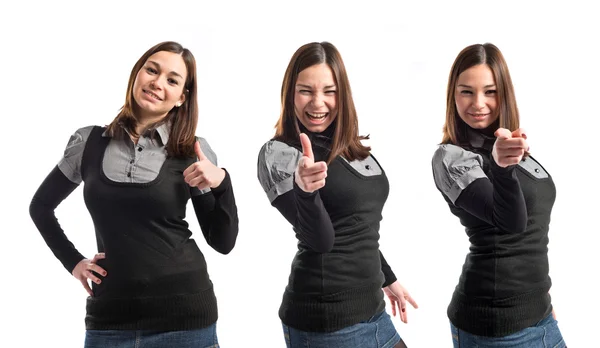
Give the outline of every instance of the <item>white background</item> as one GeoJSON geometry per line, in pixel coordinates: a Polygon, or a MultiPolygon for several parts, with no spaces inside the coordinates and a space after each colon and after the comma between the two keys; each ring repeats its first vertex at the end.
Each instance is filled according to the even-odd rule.
{"type": "MultiPolygon", "coordinates": [[[[2,52],[0,56],[0,89],[3,145],[0,262],[2,347],[82,347],[84,335],[85,291],[52,255],[28,215],[28,205],[37,187],[59,160],[71,134],[80,126],[109,124],[122,105],[131,67],[143,52],[158,42],[175,39],[193,52],[198,64],[200,119],[197,134],[206,138],[232,176],[239,211],[240,231],[236,249],[227,257],[214,252],[202,238],[190,203],[187,218],[206,257],[219,303],[218,335],[222,347],[283,347],[284,342],[277,312],[297,243],[290,226],[269,203],[256,178],[257,151],[271,137],[280,109],[279,95],[284,71],[294,51],[304,43],[328,40],[338,47],[345,61],[358,111],[361,133],[371,135],[370,146],[389,176],[390,190],[381,227],[381,248],[398,277],[419,303],[419,310],[409,310],[409,325],[393,320],[409,347],[452,347],[446,310],[468,248],[467,236],[433,184],[430,161],[441,134],[447,78],[453,60],[462,48],[473,43],[493,42],[503,51],[511,71],[524,126],[528,133],[532,153],[553,176],[558,191],[550,231],[551,292],[561,331],[570,347],[597,347],[598,283],[598,159],[599,95],[598,12],[579,2],[515,1],[450,1],[439,4],[413,1],[368,2],[292,1],[239,1],[200,2],[150,1],[89,2],[23,1],[0,5],[2,52]]],[[[83,254],[91,256],[96,251],[93,227],[79,188],[56,209],[59,220],[71,240],[83,254]]]]}

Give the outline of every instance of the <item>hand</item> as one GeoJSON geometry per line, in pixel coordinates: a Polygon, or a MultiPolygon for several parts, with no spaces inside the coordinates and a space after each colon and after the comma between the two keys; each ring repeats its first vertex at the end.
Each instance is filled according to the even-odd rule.
{"type": "Polygon", "coordinates": [[[97,261],[101,259],[105,259],[105,253],[97,253],[92,260],[86,259],[81,260],[75,267],[72,272],[73,276],[80,281],[90,296],[93,296],[93,293],[88,283],[88,279],[97,284],[100,284],[102,280],[95,276],[92,271],[105,277],[107,274],[106,270],[96,264],[97,261]]]}
{"type": "Polygon", "coordinates": [[[314,160],[314,156],[310,140],[306,134],[302,133],[300,135],[300,139],[302,146],[303,157],[299,160],[295,174],[295,183],[304,191],[310,193],[315,191],[325,186],[325,179],[327,176],[327,164],[322,161],[315,163],[314,160]]]}
{"type": "Polygon", "coordinates": [[[523,129],[519,128],[511,133],[508,129],[503,128],[499,128],[494,134],[497,138],[494,144],[492,154],[493,158],[497,165],[504,168],[509,166],[518,164],[521,160],[525,152],[529,150],[529,147],[526,141],[527,137],[523,129]]]}
{"type": "Polygon", "coordinates": [[[406,302],[408,301],[416,310],[418,307],[417,303],[413,299],[405,288],[397,281],[386,287],[382,289],[388,297],[391,304],[393,317],[394,315],[395,317],[397,312],[396,308],[398,308],[400,314],[400,318],[402,322],[407,323],[406,302]]]}
{"type": "Polygon", "coordinates": [[[185,182],[191,187],[196,187],[199,189],[214,188],[219,186],[225,177],[225,171],[222,169],[214,165],[204,154],[201,149],[199,142],[197,140],[193,148],[198,158],[198,161],[189,166],[183,173],[185,182]]]}

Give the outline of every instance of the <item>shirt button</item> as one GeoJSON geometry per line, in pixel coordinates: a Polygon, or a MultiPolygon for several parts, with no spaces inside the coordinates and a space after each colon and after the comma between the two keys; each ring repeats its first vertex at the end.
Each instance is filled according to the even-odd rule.
{"type": "Polygon", "coordinates": [[[537,174],[538,172],[539,174],[540,170],[539,168],[535,168],[534,170],[537,174]]]}
{"type": "Polygon", "coordinates": [[[131,177],[131,172],[128,172],[127,175],[127,177],[131,177]]]}
{"type": "Polygon", "coordinates": [[[134,160],[130,160],[130,164],[133,164],[134,162],[134,160]]]}
{"type": "Polygon", "coordinates": [[[142,147],[138,147],[138,152],[141,152],[142,151],[142,147]]]}
{"type": "Polygon", "coordinates": [[[365,165],[365,169],[370,170],[371,169],[370,165],[365,165]]]}

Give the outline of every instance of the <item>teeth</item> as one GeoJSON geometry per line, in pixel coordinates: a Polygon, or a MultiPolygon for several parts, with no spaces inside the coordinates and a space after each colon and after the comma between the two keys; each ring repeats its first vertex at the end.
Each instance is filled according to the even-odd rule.
{"type": "Polygon", "coordinates": [[[308,115],[312,118],[318,118],[316,119],[324,118],[329,113],[311,113],[307,112],[308,115]]]}
{"type": "Polygon", "coordinates": [[[158,100],[161,100],[158,96],[153,93],[149,91],[145,91],[147,94],[154,98],[158,100]]]}

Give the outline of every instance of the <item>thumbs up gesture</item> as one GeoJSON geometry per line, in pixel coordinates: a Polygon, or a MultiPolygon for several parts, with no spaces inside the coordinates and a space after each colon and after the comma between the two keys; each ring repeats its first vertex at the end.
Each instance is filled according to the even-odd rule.
{"type": "Polygon", "coordinates": [[[500,128],[493,134],[497,137],[493,147],[492,154],[493,158],[497,165],[504,168],[509,166],[518,164],[521,160],[525,152],[529,150],[528,142],[526,141],[527,137],[524,130],[520,128],[512,132],[509,130],[504,128],[500,128]]]}
{"type": "Polygon", "coordinates": [[[306,134],[301,133],[300,138],[303,154],[300,160],[299,160],[295,174],[295,183],[304,191],[310,193],[315,191],[325,186],[325,179],[327,176],[327,165],[324,161],[314,162],[314,156],[310,140],[306,134]]]}
{"type": "Polygon", "coordinates": [[[214,165],[205,155],[202,151],[199,143],[197,140],[194,147],[198,160],[187,168],[183,173],[185,182],[191,187],[196,187],[199,189],[214,188],[219,186],[225,177],[225,171],[222,169],[214,165]]]}

